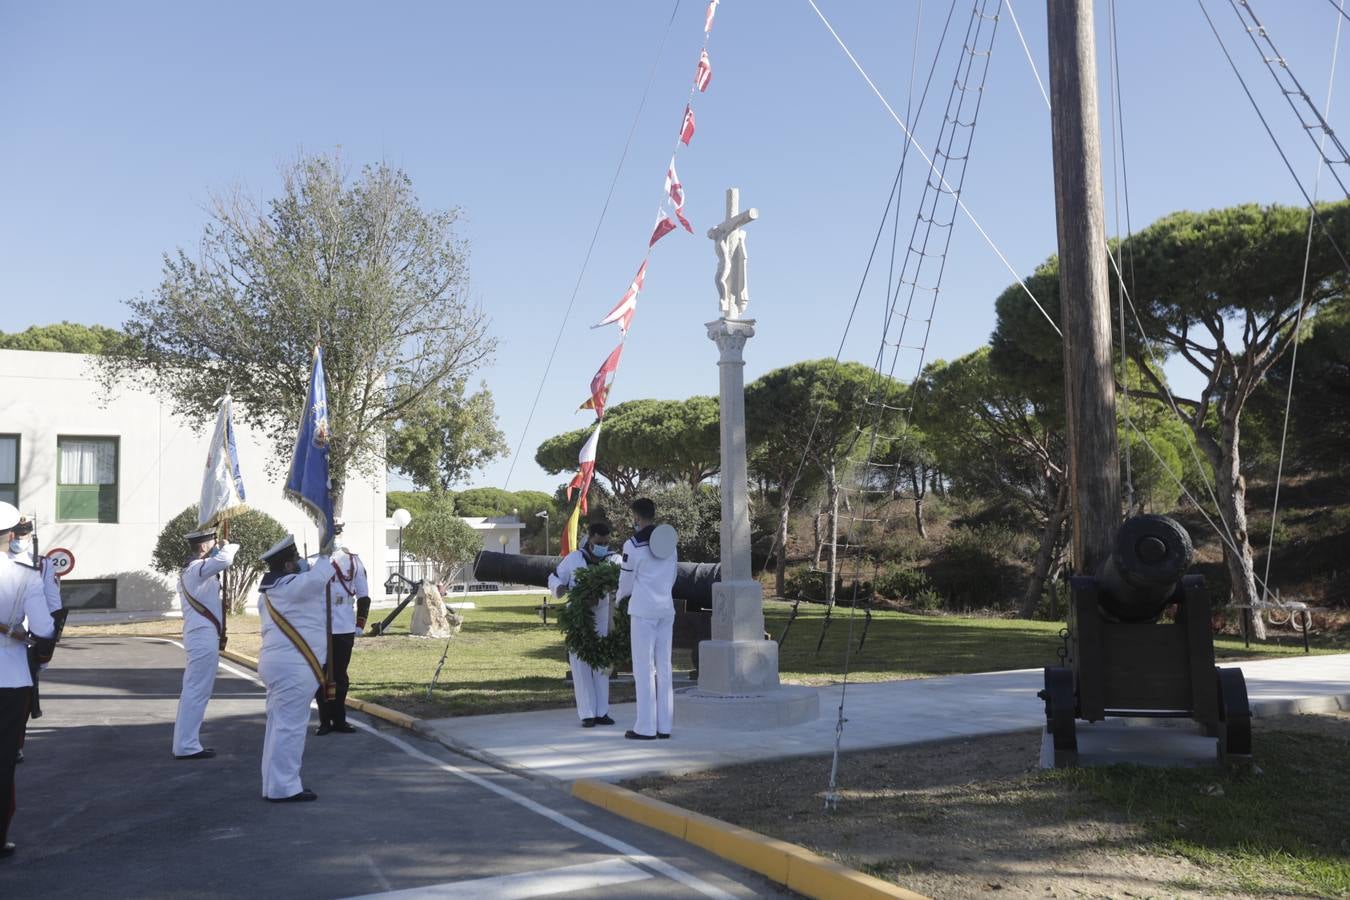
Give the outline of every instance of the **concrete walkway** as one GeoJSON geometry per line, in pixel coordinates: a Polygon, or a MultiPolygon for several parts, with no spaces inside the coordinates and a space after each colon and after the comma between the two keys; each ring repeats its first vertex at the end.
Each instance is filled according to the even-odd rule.
{"type": "MultiPolygon", "coordinates": [[[[813,723],[770,731],[730,732],[704,727],[681,727],[678,691],[673,739],[643,743],[623,739],[623,731],[634,723],[634,704],[618,704],[610,710],[617,725],[583,730],[573,709],[429,720],[422,727],[447,745],[515,771],[561,781],[588,778],[614,782],[649,774],[675,774],[768,759],[826,753],[832,751],[841,687],[821,687],[821,717],[813,723]]],[[[848,686],[843,749],[858,750],[1043,727],[1045,707],[1036,695],[1044,683],[1041,668],[1003,672],[853,685],[848,686]]],[[[1350,708],[1350,653],[1233,663],[1243,669],[1251,701],[1256,715],[1350,708]]]]}

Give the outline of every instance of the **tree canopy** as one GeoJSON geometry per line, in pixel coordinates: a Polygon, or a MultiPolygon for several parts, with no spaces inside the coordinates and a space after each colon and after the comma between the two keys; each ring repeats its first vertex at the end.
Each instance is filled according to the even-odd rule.
{"type": "Polygon", "coordinates": [[[420,487],[445,491],[471,473],[507,451],[504,435],[497,427],[493,397],[484,384],[472,395],[464,396],[462,382],[459,387],[451,387],[417,405],[390,430],[386,450],[386,457],[390,467],[404,474],[420,487]]]}
{"type": "Polygon", "coordinates": [[[98,325],[86,325],[63,321],[49,325],[32,326],[22,332],[12,333],[0,333],[0,349],[74,353],[97,355],[114,350],[126,337],[120,330],[98,325]]]}
{"type": "Polygon", "coordinates": [[[164,257],[161,283],[148,295],[129,301],[128,340],[100,361],[106,382],[127,380],[150,385],[184,419],[204,428],[215,416],[215,400],[227,390],[236,398],[240,418],[273,437],[275,470],[282,470],[289,460],[309,378],[311,353],[316,339],[324,345],[334,494],[339,503],[347,471],[383,472],[385,436],[400,423],[417,423],[422,406],[435,410],[449,392],[454,398],[472,372],[491,358],[497,342],[488,334],[486,314],[468,298],[467,245],[455,234],[456,210],[423,211],[406,173],[385,164],[366,166],[353,180],[337,156],[309,156],[283,170],[283,193],[261,207],[238,194],[215,197],[196,257],[181,249],[164,257]]]}

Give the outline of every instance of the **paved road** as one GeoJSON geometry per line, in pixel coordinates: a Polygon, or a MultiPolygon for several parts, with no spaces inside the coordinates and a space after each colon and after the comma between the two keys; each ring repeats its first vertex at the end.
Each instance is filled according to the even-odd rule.
{"type": "Polygon", "coordinates": [[[512,776],[445,751],[441,746],[357,715],[361,733],[308,738],[303,778],[321,797],[311,804],[268,804],[260,798],[260,754],[264,721],[262,688],[245,672],[228,665],[219,675],[202,739],[221,754],[212,761],[176,761],[170,748],[183,650],[169,642],[132,638],[83,638],[64,643],[44,682],[45,718],[33,723],[18,778],[19,811],[10,833],[20,852],[0,865],[0,896],[7,898],[347,897],[371,894],[406,897],[791,897],[770,882],[666,836],[578,802],[557,787],[512,776]]]}

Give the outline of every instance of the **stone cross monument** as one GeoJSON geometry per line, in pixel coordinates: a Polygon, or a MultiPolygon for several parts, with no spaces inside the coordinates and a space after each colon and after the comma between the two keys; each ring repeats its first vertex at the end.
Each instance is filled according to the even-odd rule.
{"type": "Polygon", "coordinates": [[[777,642],[765,639],[762,590],[751,569],[744,393],[744,346],[755,333],[755,321],[743,317],[749,301],[746,268],[748,258],[743,227],[758,218],[757,209],[739,210],[739,190],[727,190],[726,220],[708,231],[718,255],[717,286],[722,317],[706,324],[707,335],[719,348],[721,467],[721,580],[713,585],[712,640],[700,643],[698,689],[682,694],[681,719],[744,729],[770,728],[813,720],[818,716],[818,695],[813,689],[779,686],[777,642]]]}

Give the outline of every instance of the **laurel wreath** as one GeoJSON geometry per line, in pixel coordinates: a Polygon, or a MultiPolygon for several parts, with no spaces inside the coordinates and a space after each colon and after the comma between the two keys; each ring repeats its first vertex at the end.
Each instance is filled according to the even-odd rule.
{"type": "Polygon", "coordinates": [[[600,563],[576,570],[574,584],[567,594],[567,602],[560,612],[558,620],[568,651],[592,668],[601,669],[616,667],[628,661],[631,655],[630,638],[630,621],[626,598],[616,604],[609,635],[599,636],[595,630],[595,604],[600,598],[617,590],[619,578],[619,567],[612,563],[600,563]]]}

